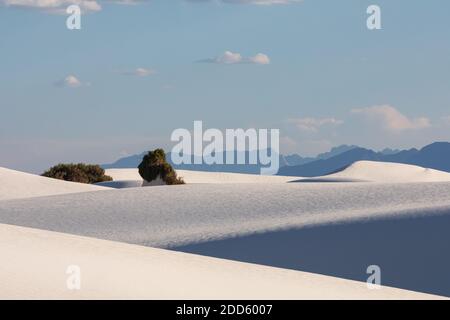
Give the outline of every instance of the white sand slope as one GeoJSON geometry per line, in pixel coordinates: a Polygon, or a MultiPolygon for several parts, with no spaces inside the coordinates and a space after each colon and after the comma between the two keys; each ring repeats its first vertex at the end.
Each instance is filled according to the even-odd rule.
{"type": "MultiPolygon", "coordinates": [[[[359,280],[365,275],[365,268],[371,264],[388,265],[387,283],[396,287],[450,296],[450,288],[441,282],[450,267],[450,259],[444,253],[450,249],[450,233],[441,230],[450,224],[450,182],[404,183],[353,183],[236,183],[190,184],[179,186],[157,186],[149,188],[136,188],[67,194],[0,201],[0,223],[22,226],[147,246],[166,248],[180,248],[187,245],[208,244],[222,239],[228,241],[236,237],[241,238],[267,234],[265,246],[261,247],[261,241],[242,247],[243,242],[231,243],[232,252],[245,254],[245,247],[252,252],[261,252],[263,260],[249,260],[244,256],[230,257],[237,260],[261,263],[304,270],[359,280]],[[320,262],[311,268],[301,269],[303,265],[324,253],[323,244],[328,242],[331,249],[333,243],[338,243],[341,248],[351,248],[352,255],[345,257],[345,264],[320,262]],[[304,230],[317,230],[318,238],[312,237],[314,241],[297,240],[304,230]],[[302,258],[306,260],[284,265],[280,253],[286,258],[302,258]],[[338,237],[334,236],[338,225],[346,225],[346,230],[338,237]],[[280,237],[285,239],[282,246],[269,248],[280,237]],[[361,241],[367,232],[373,235],[369,240],[361,241]],[[318,266],[329,266],[329,269],[314,269],[318,266]],[[329,227],[326,234],[320,226],[329,227]],[[402,223],[382,223],[397,220],[402,223]],[[309,248],[315,248],[313,253],[308,253],[309,248]],[[340,266],[340,271],[335,271],[335,266],[340,266]]],[[[343,256],[333,257],[334,250],[328,252],[326,259],[339,262],[343,256]]],[[[227,254],[214,249],[211,255],[227,258],[227,254]]],[[[202,249],[195,248],[191,252],[209,254],[202,249]]]]}
{"type": "MultiPolygon", "coordinates": [[[[450,250],[450,234],[441,228],[450,225],[450,207],[450,182],[434,183],[306,183],[242,184],[195,184],[176,186],[161,186],[102,191],[13,200],[0,201],[0,222],[9,224],[154,247],[165,248],[180,248],[187,245],[206,244],[216,241],[260,235],[269,236],[262,247],[258,242],[247,245],[234,245],[231,251],[237,254],[231,259],[283,267],[284,258],[299,259],[293,266],[296,270],[315,272],[358,280],[364,277],[367,266],[379,263],[385,271],[384,284],[411,290],[450,296],[450,288],[440,280],[446,277],[450,266],[450,257],[442,253],[450,250]],[[340,248],[352,248],[353,255],[339,256],[329,250],[329,261],[337,261],[340,270],[335,270],[335,263],[326,262],[305,269],[303,265],[323,254],[326,248],[322,247],[324,243],[339,243],[340,248]],[[318,237],[311,241],[296,240],[296,234],[284,233],[289,230],[296,230],[301,234],[306,230],[317,230],[318,237]],[[340,225],[347,225],[349,229],[344,233],[353,236],[333,238],[333,232],[340,225]],[[408,222],[419,221],[414,230],[403,237],[408,222]],[[369,226],[370,232],[373,236],[369,242],[360,240],[365,236],[363,225],[369,226]],[[259,252],[266,259],[260,260],[247,260],[246,255],[259,252]],[[277,234],[286,239],[277,247],[270,247],[274,243],[279,243],[277,234]],[[325,234],[319,226],[328,226],[330,231],[325,234]],[[403,221],[399,223],[382,224],[382,221],[403,221]],[[400,257],[395,264],[390,263],[393,257],[400,257]],[[315,248],[314,252],[307,254],[308,247],[315,248]],[[339,262],[345,256],[345,265],[339,262]]],[[[228,258],[220,249],[207,252],[195,249],[189,252],[228,258]]]]}
{"type": "MultiPolygon", "coordinates": [[[[190,184],[205,183],[275,183],[298,182],[368,182],[391,183],[428,182],[441,182],[445,181],[450,182],[450,173],[412,165],[393,163],[370,161],[357,161],[343,170],[336,173],[324,176],[309,178],[282,176],[266,176],[246,174],[218,172],[207,172],[183,170],[177,170],[178,175],[184,178],[185,182],[190,184]]],[[[141,186],[142,180],[136,168],[128,168],[126,169],[107,169],[106,174],[111,176],[116,181],[101,184],[105,186],[119,188],[134,187],[141,186]]]]}
{"type": "Polygon", "coordinates": [[[246,184],[191,184],[175,186],[161,186],[101,191],[5,201],[0,201],[0,223],[5,223],[145,245],[164,247],[286,228],[297,228],[320,224],[331,224],[345,221],[379,219],[386,217],[425,215],[450,211],[450,183],[440,183],[381,184],[375,183],[352,183],[326,184],[320,183],[246,184]]]}
{"type": "Polygon", "coordinates": [[[450,181],[450,173],[412,165],[393,163],[370,161],[358,161],[343,170],[339,172],[325,176],[305,180],[320,182],[335,181],[349,181],[347,182],[356,181],[381,182],[390,183],[430,182],[450,181]]]}
{"type": "Polygon", "coordinates": [[[40,176],[4,168],[0,167],[0,200],[16,199],[34,197],[63,194],[104,190],[110,189],[104,187],[78,183],[69,182],[40,176]]]}
{"type": "Polygon", "coordinates": [[[441,297],[391,288],[369,289],[365,283],[346,280],[314,274],[230,261],[170,251],[45,231],[0,224],[0,254],[2,258],[0,277],[0,299],[438,299],[441,297]],[[69,266],[78,266],[80,273],[80,290],[68,290],[67,283],[71,274],[65,274],[69,266]]]}
{"type": "MultiPolygon", "coordinates": [[[[184,170],[176,170],[178,176],[182,177],[186,183],[192,184],[205,183],[283,183],[299,179],[299,177],[277,176],[269,176],[250,174],[231,173],[223,172],[208,172],[184,170]]],[[[126,168],[124,169],[106,169],[105,173],[113,178],[114,181],[142,181],[137,168],[126,168]]]]}

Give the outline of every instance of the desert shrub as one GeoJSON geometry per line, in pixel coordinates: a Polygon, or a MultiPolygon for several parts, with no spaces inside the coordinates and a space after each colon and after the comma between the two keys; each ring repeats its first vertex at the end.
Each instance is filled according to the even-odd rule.
{"type": "Polygon", "coordinates": [[[59,164],[51,168],[42,174],[42,176],[68,181],[90,184],[95,183],[114,180],[109,176],[105,175],[105,170],[98,165],[90,165],[82,163],[76,164],[59,164]]]}
{"type": "Polygon", "coordinates": [[[183,184],[185,183],[182,178],[177,177],[177,173],[172,167],[166,160],[166,156],[164,150],[160,149],[153,150],[155,151],[150,151],[144,156],[142,162],[138,165],[139,173],[145,181],[150,182],[160,177],[167,185],[183,184]]]}

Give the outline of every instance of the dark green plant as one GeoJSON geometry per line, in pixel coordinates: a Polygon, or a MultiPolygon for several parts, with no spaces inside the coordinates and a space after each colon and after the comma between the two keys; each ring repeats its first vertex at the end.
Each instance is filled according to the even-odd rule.
{"type": "Polygon", "coordinates": [[[158,149],[148,152],[144,157],[142,162],[138,165],[139,173],[145,181],[150,182],[158,178],[159,177],[168,185],[184,184],[185,183],[182,178],[177,177],[177,173],[172,167],[166,160],[166,156],[163,149],[158,149]]]}
{"type": "Polygon", "coordinates": [[[109,176],[105,175],[105,170],[98,165],[90,165],[82,163],[75,164],[71,163],[72,164],[59,164],[50,168],[50,169],[43,173],[42,176],[68,181],[90,184],[95,183],[114,180],[109,176]]]}

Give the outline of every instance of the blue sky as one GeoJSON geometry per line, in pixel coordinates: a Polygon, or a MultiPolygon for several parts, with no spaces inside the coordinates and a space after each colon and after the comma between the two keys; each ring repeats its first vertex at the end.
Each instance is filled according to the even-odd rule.
{"type": "Polygon", "coordinates": [[[78,161],[102,163],[159,146],[170,148],[170,133],[177,128],[192,128],[193,120],[202,120],[207,128],[280,128],[282,152],[313,155],[340,144],[355,144],[376,149],[420,147],[436,140],[450,140],[450,2],[446,0],[418,1],[311,0],[262,6],[257,0],[214,1],[156,0],[130,4],[97,1],[97,10],[82,15],[82,30],[68,30],[65,23],[67,15],[56,12],[72,3],[93,3],[85,0],[0,0],[0,166],[38,172],[56,163],[78,161]],[[382,30],[369,31],[366,27],[366,9],[371,4],[380,5],[382,12],[382,30]]]}

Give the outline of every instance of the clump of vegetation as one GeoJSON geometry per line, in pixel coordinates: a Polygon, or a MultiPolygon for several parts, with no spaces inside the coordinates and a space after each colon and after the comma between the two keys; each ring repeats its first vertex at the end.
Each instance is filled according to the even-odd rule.
{"type": "Polygon", "coordinates": [[[105,170],[98,165],[90,165],[82,163],[75,164],[71,163],[72,164],[59,164],[51,168],[42,174],[42,176],[68,181],[90,184],[113,180],[112,177],[105,175],[105,170]]]}
{"type": "Polygon", "coordinates": [[[147,182],[151,182],[159,178],[168,185],[184,184],[185,183],[182,178],[177,177],[177,173],[172,167],[166,160],[166,156],[163,149],[156,149],[156,150],[148,152],[144,157],[142,161],[138,167],[140,176],[147,182]]]}

